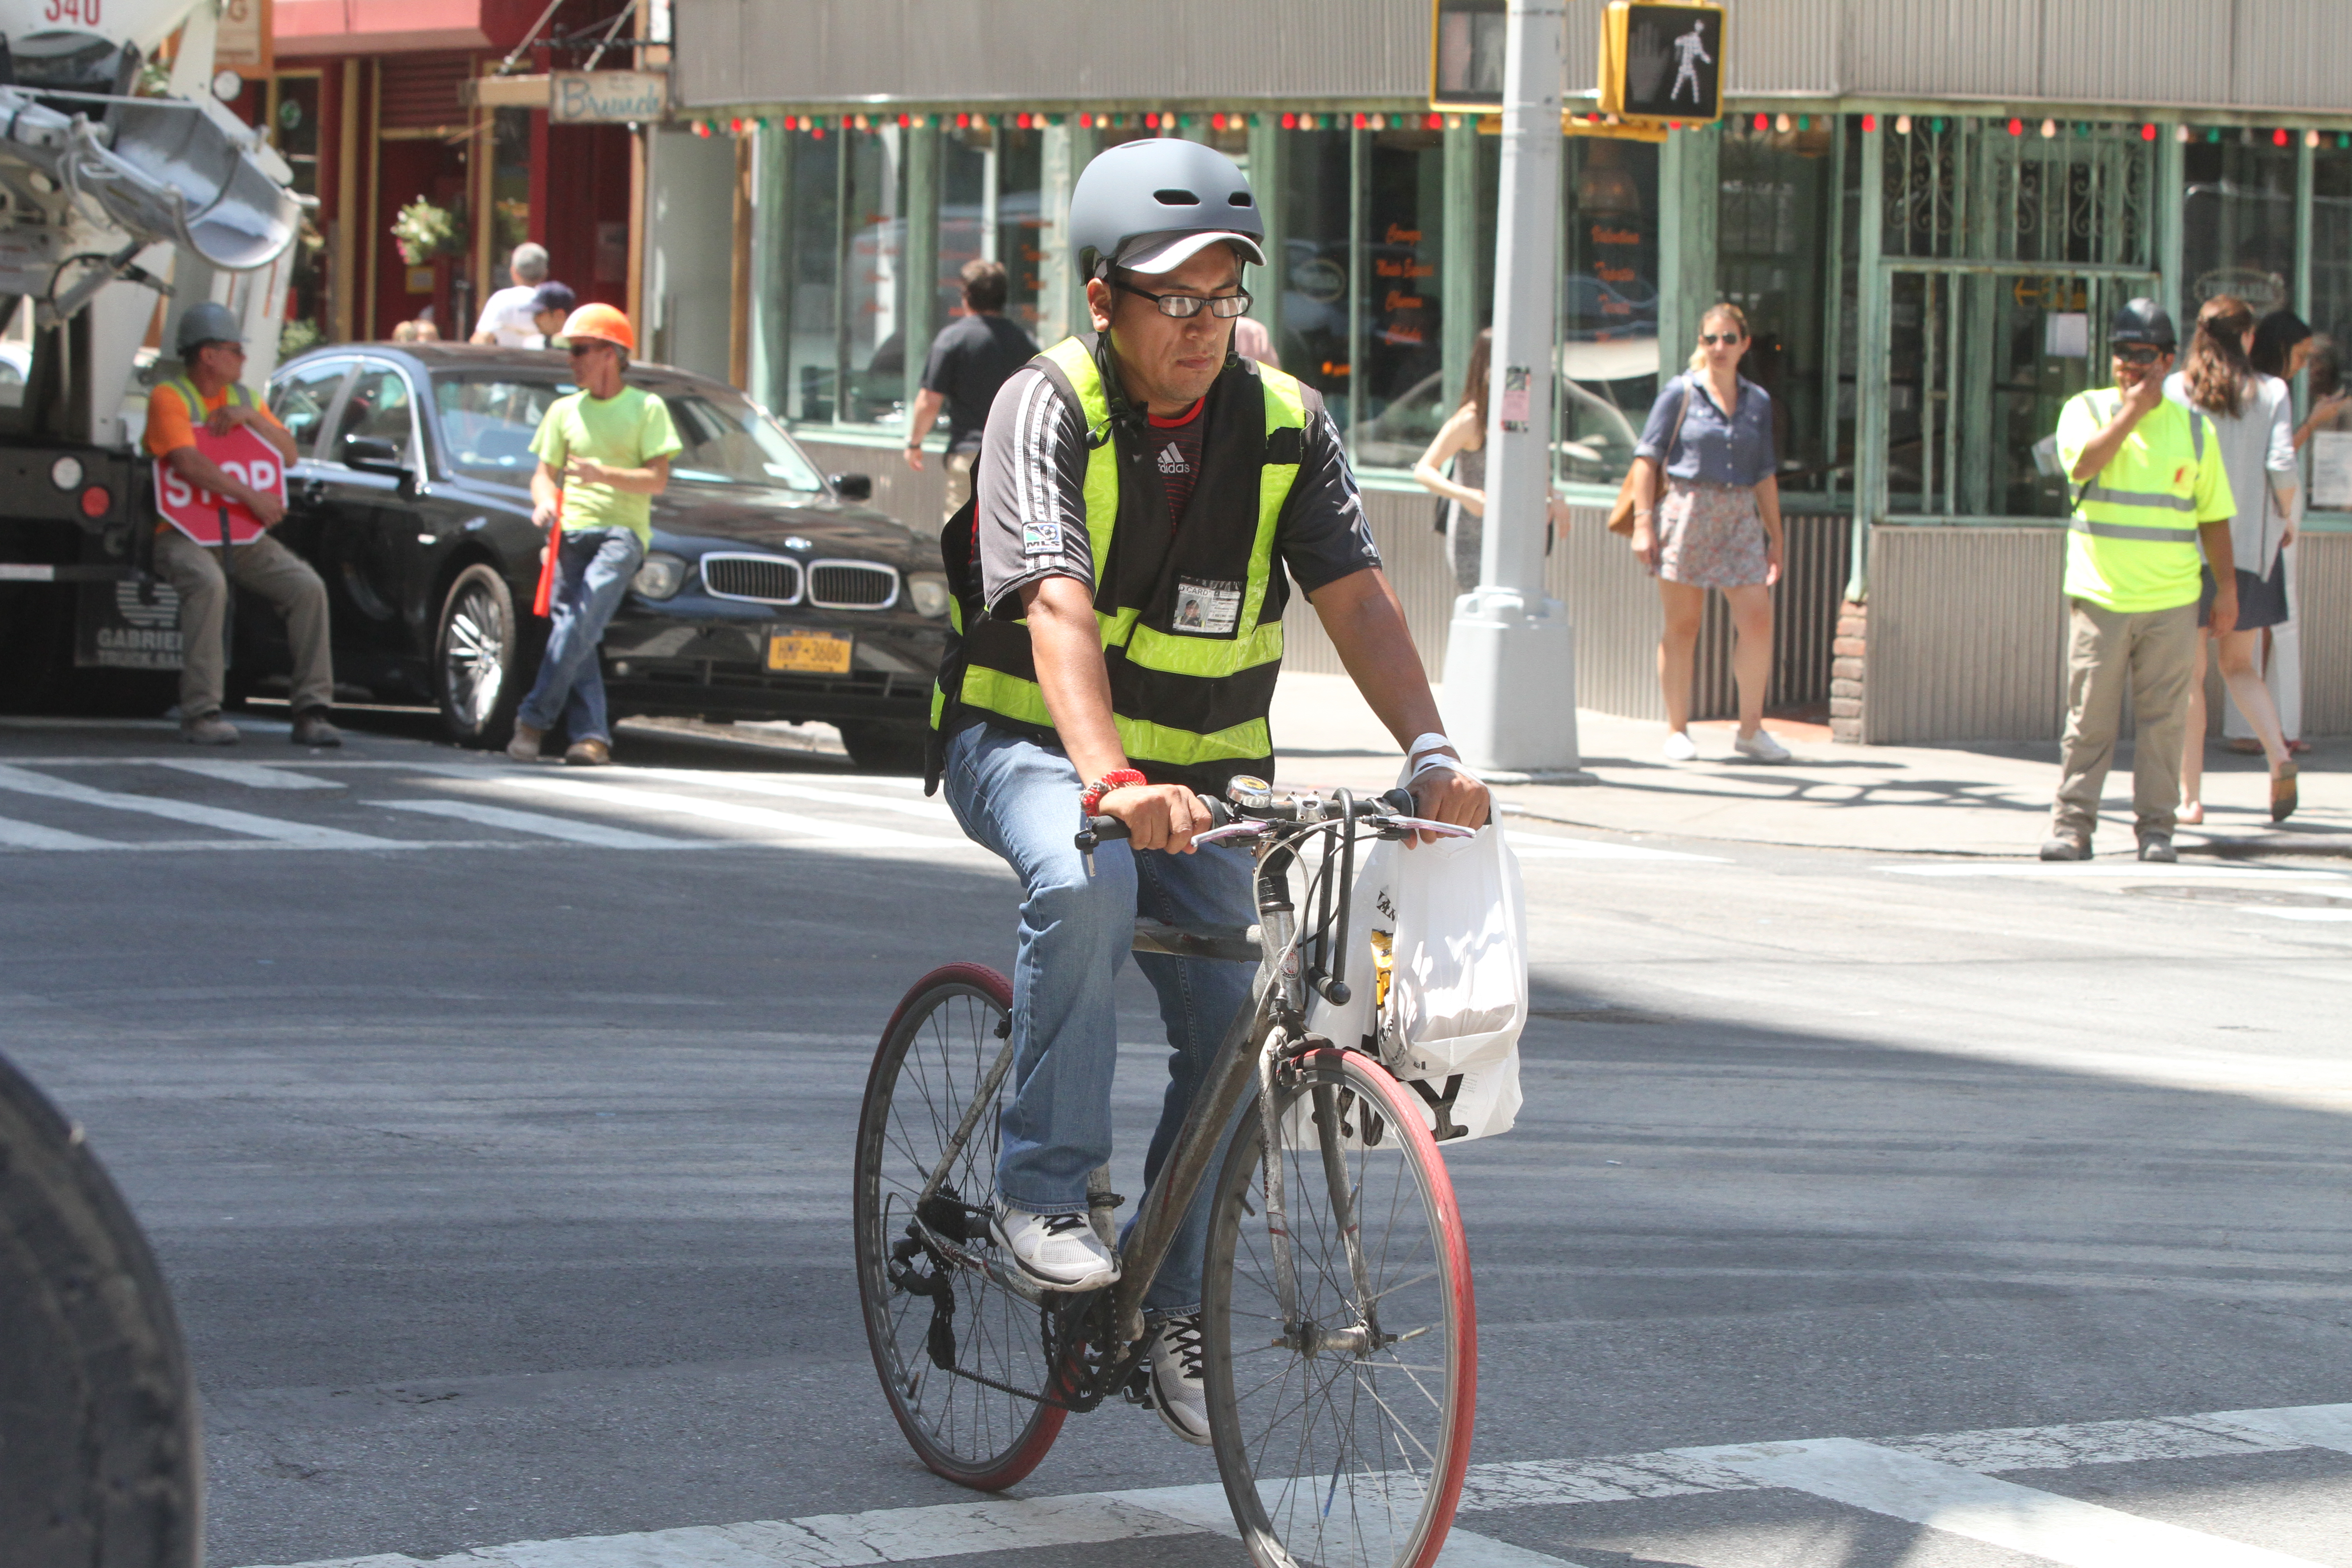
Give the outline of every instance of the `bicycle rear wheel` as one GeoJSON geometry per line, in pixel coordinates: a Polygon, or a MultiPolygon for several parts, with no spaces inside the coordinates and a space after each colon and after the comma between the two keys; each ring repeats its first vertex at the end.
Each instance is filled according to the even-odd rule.
{"type": "Polygon", "coordinates": [[[1276,1081],[1287,1148],[1280,1152],[1298,1314],[1286,1323],[1265,1206],[1264,1125],[1254,1105],[1234,1140],[1219,1180],[1203,1273],[1207,1396],[1213,1447],[1238,1525],[1257,1568],[1430,1568],[1442,1546],[1459,1501],[1475,1417],[1475,1311],[1465,1234],[1444,1164],[1409,1093],[1368,1056],[1330,1048],[1298,1058],[1276,1081]]]}
{"type": "Polygon", "coordinates": [[[911,987],[886,1028],[869,1078],[861,1114],[855,1173],[856,1247],[859,1292],[870,1347],[894,1416],[924,1465],[945,1479],[982,1490],[999,1490],[1026,1477],[1051,1447],[1068,1411],[1042,1400],[1053,1369],[1055,1321],[1043,1307],[950,1258],[940,1243],[987,1255],[986,1212],[992,1201],[999,1140],[996,1107],[1011,1074],[996,1070],[1010,1041],[1011,987],[1004,976],[979,964],[957,963],[930,972],[911,987]],[[917,1210],[922,1190],[976,1100],[985,1101],[935,1195],[917,1210]]]}

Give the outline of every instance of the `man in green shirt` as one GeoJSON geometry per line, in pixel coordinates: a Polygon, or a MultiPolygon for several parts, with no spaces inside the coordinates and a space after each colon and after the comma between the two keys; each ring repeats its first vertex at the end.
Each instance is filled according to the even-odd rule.
{"type": "Polygon", "coordinates": [[[2052,834],[2040,851],[2042,860],[2088,860],[2103,790],[2117,740],[2126,677],[2132,689],[2137,723],[2133,795],[2140,860],[2172,862],[2189,690],[2196,665],[2201,544],[2221,586],[2210,617],[2217,635],[2235,622],[2237,610],[2229,521],[2235,510],[2218,438],[2204,416],[2165,398],[2162,388],[2178,344],[2172,321],[2154,301],[2137,298],[2117,311],[2110,329],[2114,387],[2079,393],[2061,411],[2056,452],[2074,490],[2063,589],[2070,602],[2069,708],[2052,834]]]}
{"type": "Polygon", "coordinates": [[[571,741],[563,760],[572,765],[603,765],[610,761],[610,732],[597,645],[650,543],[650,498],[667,489],[670,457],[683,448],[661,398],[623,382],[627,355],[635,344],[626,315],[611,306],[592,303],[574,311],[562,329],[581,391],[556,400],[545,415],[530,448],[540,460],[531,481],[535,521],[545,529],[561,523],[556,582],[551,600],[552,627],[536,681],[520,708],[509,755],[519,761],[537,761],[544,733],[562,715],[571,741]]]}

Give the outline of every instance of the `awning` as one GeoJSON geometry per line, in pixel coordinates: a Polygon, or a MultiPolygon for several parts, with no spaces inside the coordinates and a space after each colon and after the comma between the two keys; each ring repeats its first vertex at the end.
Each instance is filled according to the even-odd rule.
{"type": "MultiPolygon", "coordinates": [[[[501,47],[513,40],[493,37],[484,16],[485,0],[275,0],[273,34],[278,56],[319,57],[501,47]]],[[[500,31],[512,30],[510,21],[500,31]]]]}

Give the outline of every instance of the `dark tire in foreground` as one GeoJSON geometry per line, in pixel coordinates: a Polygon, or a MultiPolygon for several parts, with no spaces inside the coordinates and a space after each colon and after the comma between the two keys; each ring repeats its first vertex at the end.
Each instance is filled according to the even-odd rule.
{"type": "Polygon", "coordinates": [[[437,621],[433,672],[435,694],[446,733],[460,744],[484,748],[502,747],[511,737],[516,710],[525,691],[521,626],[511,588],[497,570],[478,563],[464,569],[451,584],[437,621]]]}
{"type": "Polygon", "coordinates": [[[919,774],[923,770],[928,727],[921,722],[889,721],[843,721],[837,726],[852,762],[862,770],[879,773],[919,774]]]}
{"type": "Polygon", "coordinates": [[[1053,1325],[1042,1309],[982,1274],[948,1263],[919,1235],[918,1212],[931,1233],[982,1251],[987,1247],[982,1215],[992,1200],[999,1143],[996,1106],[1004,1084],[986,1084],[1010,1037],[1011,986],[1003,976],[982,965],[957,963],[925,974],[908,993],[885,1030],[868,1080],[860,1119],[854,1177],[856,1276],[869,1345],[895,1419],[925,1466],[947,1479],[982,1490],[1000,1490],[1027,1477],[1053,1445],[1068,1411],[1041,1399],[1054,1372],[1046,1341],[1053,1325]],[[938,1193],[918,1211],[917,1199],[975,1100],[985,1091],[988,1099],[938,1193]]]}
{"type": "Polygon", "coordinates": [[[191,1568],[201,1561],[203,1466],[198,1411],[180,1331],[159,1270],[134,1218],[74,1126],[4,1058],[0,1058],[0,1559],[14,1568],[191,1568]]]}

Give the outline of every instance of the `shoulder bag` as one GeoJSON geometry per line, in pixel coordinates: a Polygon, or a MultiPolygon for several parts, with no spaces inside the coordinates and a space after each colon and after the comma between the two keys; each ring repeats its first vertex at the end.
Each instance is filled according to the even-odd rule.
{"type": "MultiPolygon", "coordinates": [[[[1612,533],[1629,536],[1634,531],[1636,500],[1633,479],[1640,463],[1645,459],[1637,457],[1628,469],[1607,519],[1607,527],[1612,533]]],[[[1670,432],[1664,457],[1657,464],[1662,482],[1666,461],[1671,459],[1690,400],[1691,387],[1687,375],[1675,378],[1681,384],[1682,395],[1670,432]]]]}

